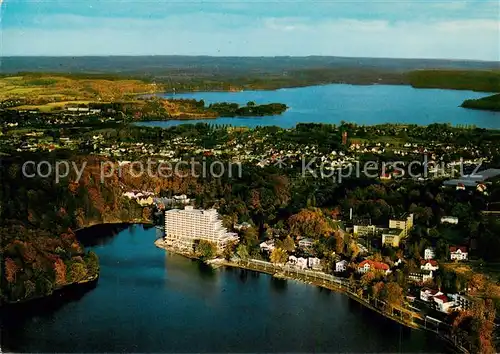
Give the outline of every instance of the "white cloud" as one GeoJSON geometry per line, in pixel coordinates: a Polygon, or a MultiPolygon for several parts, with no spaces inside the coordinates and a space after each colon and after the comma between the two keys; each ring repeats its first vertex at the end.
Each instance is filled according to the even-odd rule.
{"type": "Polygon", "coordinates": [[[378,57],[470,59],[500,61],[499,20],[462,20],[425,22],[411,21],[392,22],[381,20],[369,20],[347,19],[315,21],[298,18],[279,18],[269,17],[256,20],[247,16],[214,14],[175,16],[152,20],[89,18],[76,16],[70,17],[54,16],[46,20],[51,26],[43,25],[39,28],[6,28],[3,33],[3,55],[136,55],[161,54],[263,56],[286,55],[324,55],[378,57]]]}

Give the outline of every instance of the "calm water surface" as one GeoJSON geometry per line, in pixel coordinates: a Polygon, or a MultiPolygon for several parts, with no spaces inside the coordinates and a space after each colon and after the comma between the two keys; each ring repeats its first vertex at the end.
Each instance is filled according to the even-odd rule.
{"type": "Polygon", "coordinates": [[[154,246],[155,230],[135,226],[113,235],[99,227],[87,230],[85,238],[100,257],[101,275],[97,286],[84,294],[56,299],[57,306],[41,306],[35,311],[20,311],[3,320],[2,343],[4,351],[41,352],[427,352],[443,352],[446,346],[428,333],[406,329],[366,309],[341,294],[293,281],[278,280],[266,275],[235,269],[212,269],[197,262],[175,255],[168,254],[154,246]]]}
{"type": "Polygon", "coordinates": [[[500,128],[500,112],[493,112],[472,110],[459,107],[464,100],[484,97],[490,94],[467,91],[431,89],[415,89],[409,86],[385,85],[373,85],[369,86],[337,84],[267,91],[221,92],[203,92],[179,94],[175,96],[165,95],[166,97],[203,99],[207,104],[215,102],[233,102],[245,105],[248,101],[254,101],[259,104],[275,102],[283,103],[290,107],[283,115],[266,117],[224,118],[191,121],[179,120],[156,122],[144,122],[139,125],[167,127],[186,123],[207,122],[213,124],[230,124],[234,126],[246,126],[250,127],[274,125],[286,128],[294,127],[297,123],[306,122],[338,124],[343,121],[367,125],[390,123],[403,123],[425,125],[434,123],[469,124],[485,128],[500,128]]]}

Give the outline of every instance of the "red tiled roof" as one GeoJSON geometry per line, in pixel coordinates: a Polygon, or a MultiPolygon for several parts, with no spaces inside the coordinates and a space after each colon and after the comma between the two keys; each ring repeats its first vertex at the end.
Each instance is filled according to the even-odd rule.
{"type": "Polygon", "coordinates": [[[425,287],[421,289],[421,291],[427,293],[432,296],[433,296],[439,292],[439,290],[432,289],[425,287]]]}
{"type": "Polygon", "coordinates": [[[425,264],[429,263],[433,266],[437,266],[438,264],[436,260],[421,260],[421,265],[425,265],[425,264]]]}
{"type": "Polygon", "coordinates": [[[360,268],[364,267],[367,263],[369,264],[371,268],[373,268],[377,270],[388,270],[390,266],[382,262],[377,262],[370,260],[364,260],[357,266],[360,268]]]}
{"type": "Polygon", "coordinates": [[[438,295],[434,296],[434,299],[438,299],[443,301],[444,303],[448,302],[448,300],[447,296],[443,294],[444,295],[438,295]]]}
{"type": "Polygon", "coordinates": [[[459,248],[461,251],[462,252],[467,252],[467,247],[461,246],[450,246],[450,252],[456,252],[459,248]]]}

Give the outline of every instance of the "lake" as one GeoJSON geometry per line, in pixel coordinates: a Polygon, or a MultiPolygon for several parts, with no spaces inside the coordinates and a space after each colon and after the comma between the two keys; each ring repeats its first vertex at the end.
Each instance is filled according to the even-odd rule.
{"type": "Polygon", "coordinates": [[[203,99],[206,104],[217,102],[230,102],[245,104],[249,101],[254,101],[258,104],[277,102],[285,104],[291,108],[281,116],[206,119],[189,121],[181,120],[146,122],[137,123],[140,125],[166,127],[182,124],[205,122],[213,124],[226,124],[252,127],[274,125],[286,128],[292,127],[301,122],[338,124],[342,121],[351,122],[363,125],[371,125],[387,123],[403,123],[425,125],[436,123],[466,124],[484,128],[500,128],[500,112],[479,111],[459,107],[465,99],[481,98],[490,94],[469,91],[430,89],[415,89],[410,86],[386,85],[357,85],[333,84],[329,85],[284,89],[272,91],[212,92],[185,93],[176,95],[162,95],[167,98],[182,98],[203,99]]]}
{"type": "Polygon", "coordinates": [[[30,306],[30,310],[23,308],[2,317],[2,349],[11,352],[263,352],[444,352],[446,346],[430,333],[405,328],[369,310],[342,294],[291,280],[279,280],[267,275],[236,269],[219,268],[215,270],[203,263],[168,253],[153,246],[156,235],[155,229],[145,229],[141,226],[112,230],[108,227],[92,227],[78,234],[82,242],[99,255],[101,266],[100,278],[96,287],[86,292],[55,297],[42,305],[30,306]]]}

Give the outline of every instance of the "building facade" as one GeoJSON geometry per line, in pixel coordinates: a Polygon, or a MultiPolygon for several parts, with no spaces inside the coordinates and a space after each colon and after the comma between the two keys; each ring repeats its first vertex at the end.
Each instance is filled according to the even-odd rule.
{"type": "Polygon", "coordinates": [[[169,246],[192,252],[197,242],[202,240],[210,242],[217,246],[218,251],[222,251],[227,244],[231,242],[238,242],[238,238],[237,234],[228,232],[223,226],[216,209],[207,210],[195,209],[191,206],[187,206],[183,209],[173,209],[165,212],[165,243],[169,246]]]}
{"type": "Polygon", "coordinates": [[[424,251],[424,259],[426,260],[430,260],[435,258],[435,250],[432,248],[426,248],[424,251]]]}
{"type": "Polygon", "coordinates": [[[453,260],[457,260],[459,261],[468,259],[468,249],[465,247],[461,247],[454,246],[450,247],[450,259],[453,260]]]}
{"type": "Polygon", "coordinates": [[[394,229],[387,229],[382,232],[382,244],[388,246],[395,247],[399,247],[401,239],[405,237],[405,231],[402,229],[396,229],[392,228],[394,229]]]}
{"type": "Polygon", "coordinates": [[[414,218],[413,214],[404,214],[398,219],[390,219],[389,222],[389,228],[392,229],[402,229],[403,231],[403,236],[406,237],[413,226],[414,222],[414,218]]]}

